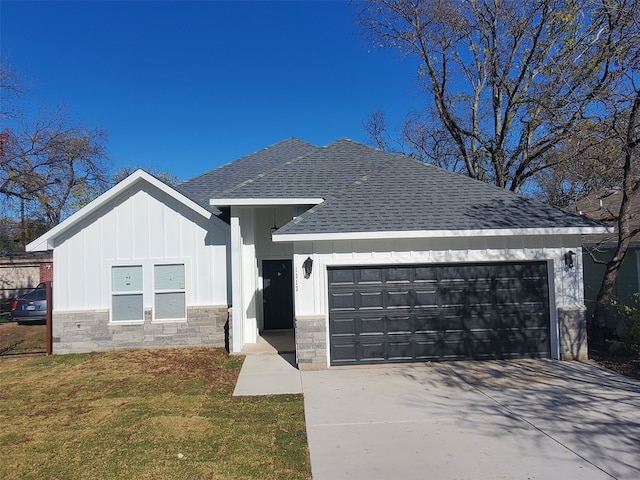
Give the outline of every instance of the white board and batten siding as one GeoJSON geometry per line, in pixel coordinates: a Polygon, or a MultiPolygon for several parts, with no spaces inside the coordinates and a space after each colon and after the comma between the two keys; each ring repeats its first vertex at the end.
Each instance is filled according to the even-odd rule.
{"type": "Polygon", "coordinates": [[[327,293],[327,267],[332,266],[471,263],[500,262],[544,261],[548,264],[551,311],[553,317],[555,308],[570,307],[580,307],[584,304],[583,295],[580,235],[548,236],[534,236],[492,237],[469,237],[381,240],[302,242],[295,244],[294,265],[295,301],[296,315],[326,315],[328,306],[327,293]],[[302,265],[307,256],[313,258],[313,272],[310,278],[304,279],[302,265]],[[576,266],[569,270],[564,264],[564,254],[569,250],[574,251],[576,266]]]}
{"type": "Polygon", "coordinates": [[[56,311],[105,310],[111,308],[112,294],[112,267],[122,265],[142,265],[145,279],[143,284],[145,303],[145,309],[151,309],[153,296],[153,265],[166,264],[184,264],[186,299],[187,306],[228,305],[227,267],[228,232],[217,218],[208,220],[168,195],[150,186],[145,186],[125,195],[119,196],[88,218],[84,218],[57,239],[54,251],[54,263],[59,267],[54,270],[54,307],[56,311]]]}

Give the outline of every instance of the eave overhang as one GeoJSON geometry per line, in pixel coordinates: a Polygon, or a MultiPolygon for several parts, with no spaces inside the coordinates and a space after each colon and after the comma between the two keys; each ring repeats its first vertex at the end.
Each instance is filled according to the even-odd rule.
{"type": "Polygon", "coordinates": [[[323,202],[323,198],[316,197],[296,198],[218,198],[210,199],[209,204],[216,207],[237,206],[274,206],[297,205],[317,205],[323,202]]]}
{"type": "Polygon", "coordinates": [[[327,241],[344,240],[371,240],[425,238],[451,238],[462,237],[529,236],[558,235],[582,235],[606,233],[612,233],[611,227],[601,227],[530,228],[510,229],[453,230],[424,230],[390,231],[345,232],[323,233],[308,233],[292,234],[275,232],[272,236],[273,242],[327,241]]]}

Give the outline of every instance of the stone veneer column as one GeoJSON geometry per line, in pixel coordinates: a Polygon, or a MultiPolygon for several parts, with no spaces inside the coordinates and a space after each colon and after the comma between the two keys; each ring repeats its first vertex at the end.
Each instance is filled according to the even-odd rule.
{"type": "Polygon", "coordinates": [[[296,356],[299,370],[318,370],[327,368],[327,321],[325,315],[310,315],[306,316],[298,316],[295,320],[296,356]]]}
{"type": "Polygon", "coordinates": [[[562,360],[588,360],[587,330],[586,325],[586,307],[572,307],[570,308],[558,308],[558,319],[560,343],[560,354],[562,360]]]}

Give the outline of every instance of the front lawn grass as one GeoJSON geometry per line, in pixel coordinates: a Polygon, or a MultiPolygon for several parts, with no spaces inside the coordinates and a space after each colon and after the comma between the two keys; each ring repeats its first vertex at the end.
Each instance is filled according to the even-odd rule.
{"type": "Polygon", "coordinates": [[[243,358],[230,357],[221,349],[194,348],[125,351],[0,360],[0,478],[5,479],[205,479],[311,479],[302,395],[231,397],[243,358]]]}

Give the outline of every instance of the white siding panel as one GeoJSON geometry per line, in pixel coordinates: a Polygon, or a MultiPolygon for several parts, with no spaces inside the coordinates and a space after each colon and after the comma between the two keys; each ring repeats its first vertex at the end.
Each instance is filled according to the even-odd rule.
{"type": "Polygon", "coordinates": [[[227,257],[228,231],[215,220],[206,220],[161,192],[149,192],[142,189],[131,195],[123,194],[119,201],[108,205],[94,216],[87,219],[65,237],[60,239],[54,251],[54,292],[55,310],[111,309],[111,269],[113,265],[140,264],[145,268],[145,306],[153,305],[152,275],[154,263],[182,262],[186,264],[187,305],[214,305],[227,304],[228,291],[227,282],[227,257]]]}
{"type": "Polygon", "coordinates": [[[192,228],[193,222],[190,218],[181,217],[179,222],[180,226],[179,231],[181,237],[179,242],[180,248],[179,257],[190,256],[193,251],[195,251],[196,239],[196,232],[194,228],[192,228]]]}
{"type": "Polygon", "coordinates": [[[116,238],[117,244],[117,259],[129,259],[133,258],[133,220],[134,216],[133,207],[133,201],[129,198],[127,201],[119,205],[115,211],[117,215],[117,223],[116,228],[117,234],[116,238]]]}
{"type": "Polygon", "coordinates": [[[68,267],[69,274],[67,278],[69,292],[69,305],[72,309],[88,303],[86,296],[87,269],[86,259],[87,261],[86,248],[85,231],[82,230],[72,238],[69,246],[68,267]]]}
{"type": "Polygon", "coordinates": [[[140,190],[133,198],[133,258],[149,258],[149,195],[145,192],[140,190]]]}
{"type": "Polygon", "coordinates": [[[165,250],[166,230],[165,218],[163,205],[156,201],[149,204],[149,256],[151,258],[163,258],[165,250]]]}
{"type": "Polygon", "coordinates": [[[84,256],[82,268],[84,272],[84,279],[83,286],[85,294],[85,299],[83,303],[91,308],[99,308],[101,304],[102,279],[101,274],[100,259],[102,255],[102,241],[101,236],[102,230],[99,223],[94,223],[84,228],[84,238],[83,242],[84,252],[84,256]]]}
{"type": "Polygon", "coordinates": [[[212,295],[213,299],[212,304],[231,304],[231,282],[226,280],[230,277],[230,260],[228,257],[230,253],[230,247],[229,240],[226,238],[227,246],[217,245],[212,247],[211,254],[215,268],[209,271],[208,276],[213,276],[212,289],[210,290],[209,283],[203,283],[203,288],[207,288],[207,295],[212,295]]]}
{"type": "Polygon", "coordinates": [[[53,274],[53,290],[54,304],[55,308],[68,309],[69,299],[69,289],[67,289],[69,273],[70,275],[68,260],[68,244],[62,244],[61,246],[54,249],[53,258],[54,267],[53,274]]]}
{"type": "Polygon", "coordinates": [[[164,209],[165,223],[165,230],[164,234],[165,238],[165,248],[164,257],[169,258],[177,258],[181,256],[181,215],[171,208],[165,207],[164,209]]]}
{"type": "Polygon", "coordinates": [[[118,230],[117,225],[117,214],[113,211],[105,215],[95,223],[100,226],[101,245],[102,253],[105,259],[111,260],[116,258],[118,250],[117,239],[118,230]]]}

